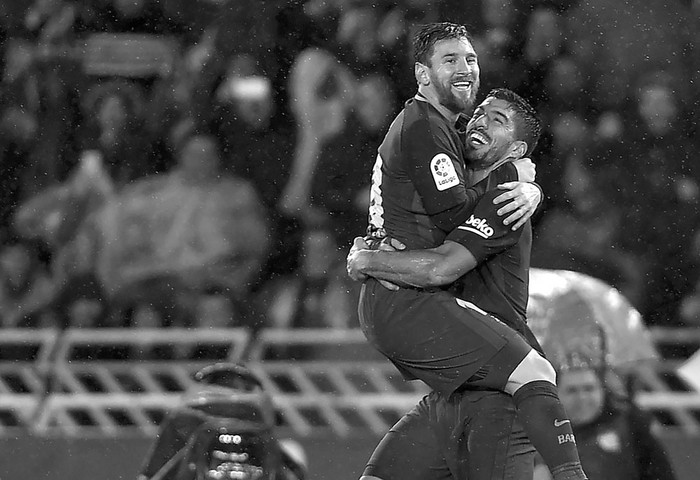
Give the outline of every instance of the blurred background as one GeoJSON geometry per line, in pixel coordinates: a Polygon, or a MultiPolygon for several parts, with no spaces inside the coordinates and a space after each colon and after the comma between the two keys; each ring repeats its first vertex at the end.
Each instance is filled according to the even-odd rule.
{"type": "MultiPolygon", "coordinates": [[[[352,238],[364,232],[370,169],[389,123],[415,91],[409,39],[418,24],[448,20],[468,26],[481,64],[482,92],[505,85],[527,98],[540,111],[546,129],[533,158],[547,199],[534,221],[533,267],[571,271],[594,277],[620,293],[650,343],[650,361],[625,372],[627,385],[640,407],[653,414],[655,434],[667,444],[681,475],[699,468],[689,452],[700,449],[700,358],[694,357],[700,346],[700,171],[696,157],[700,142],[700,2],[694,0],[44,0],[12,1],[0,3],[0,327],[0,478],[16,478],[29,467],[58,478],[133,478],[165,412],[176,404],[193,371],[214,361],[246,361],[259,374],[278,402],[280,425],[306,445],[312,478],[357,478],[378,437],[421,395],[422,387],[402,382],[391,366],[365,345],[355,317],[358,286],[346,279],[344,262],[352,238]]],[[[624,349],[625,333],[604,340],[624,349]]],[[[563,308],[561,315],[572,317],[581,311],[563,308]]],[[[543,286],[562,281],[546,277],[543,286]]]]}

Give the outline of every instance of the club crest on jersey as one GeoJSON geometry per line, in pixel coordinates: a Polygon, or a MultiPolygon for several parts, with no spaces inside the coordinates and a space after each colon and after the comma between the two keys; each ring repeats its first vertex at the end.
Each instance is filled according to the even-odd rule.
{"type": "Polygon", "coordinates": [[[490,226],[488,224],[486,219],[477,218],[472,214],[467,221],[462,225],[457,228],[468,231],[476,234],[486,239],[490,238],[494,233],[494,229],[490,226]]]}
{"type": "Polygon", "coordinates": [[[438,191],[443,191],[459,184],[459,179],[453,163],[450,157],[444,153],[439,153],[433,157],[430,163],[430,167],[433,178],[438,191]]]}

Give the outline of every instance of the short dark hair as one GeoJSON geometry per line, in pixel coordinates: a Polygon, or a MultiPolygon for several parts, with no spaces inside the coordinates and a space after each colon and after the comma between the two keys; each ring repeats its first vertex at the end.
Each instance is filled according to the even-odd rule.
{"type": "Polygon", "coordinates": [[[518,140],[525,141],[528,146],[526,156],[531,155],[538,143],[541,133],[542,128],[539,116],[534,108],[522,97],[511,90],[504,88],[491,89],[487,96],[503,100],[509,103],[511,108],[516,114],[516,135],[518,140]]]}
{"type": "Polygon", "coordinates": [[[413,36],[413,51],[414,61],[426,65],[430,66],[430,58],[433,52],[434,46],[437,42],[447,39],[458,39],[465,38],[472,44],[472,37],[465,26],[447,22],[439,22],[437,23],[431,23],[420,26],[413,36]]]}

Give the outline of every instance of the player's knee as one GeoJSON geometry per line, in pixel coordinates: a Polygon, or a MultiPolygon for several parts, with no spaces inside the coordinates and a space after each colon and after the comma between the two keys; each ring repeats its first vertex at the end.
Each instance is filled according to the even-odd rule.
{"type": "Polygon", "coordinates": [[[374,476],[362,475],[359,480],[384,480],[379,477],[374,476]]]}
{"type": "Polygon", "coordinates": [[[524,358],[511,374],[506,385],[506,392],[512,394],[525,384],[536,381],[546,381],[556,385],[556,372],[550,362],[543,357],[535,350],[531,350],[528,355],[524,358]]]}

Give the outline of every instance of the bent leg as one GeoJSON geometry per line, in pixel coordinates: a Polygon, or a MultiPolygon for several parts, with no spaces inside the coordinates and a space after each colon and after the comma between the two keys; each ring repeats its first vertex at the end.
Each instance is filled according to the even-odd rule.
{"type": "Polygon", "coordinates": [[[519,417],[527,434],[554,476],[554,480],[582,480],[587,478],[582,469],[570,421],[559,398],[555,382],[556,374],[550,363],[530,346],[514,331],[508,345],[496,354],[482,370],[482,377],[472,383],[498,388],[512,395],[519,417]],[[524,347],[528,352],[522,356],[524,347]],[[522,359],[514,364],[517,358],[522,359]]]}
{"type": "Polygon", "coordinates": [[[523,386],[532,382],[541,381],[547,382],[556,385],[556,372],[551,363],[534,350],[530,350],[523,360],[519,363],[508,378],[504,390],[508,394],[513,395],[523,386]]]}

